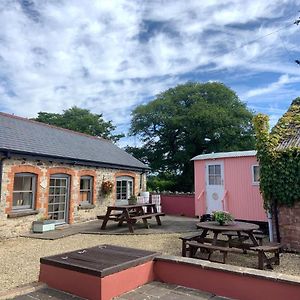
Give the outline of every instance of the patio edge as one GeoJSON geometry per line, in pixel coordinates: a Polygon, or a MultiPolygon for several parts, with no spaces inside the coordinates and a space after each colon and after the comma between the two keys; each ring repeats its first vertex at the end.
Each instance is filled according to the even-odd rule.
{"type": "Polygon", "coordinates": [[[300,277],[281,273],[272,273],[268,271],[260,270],[244,267],[240,267],[232,265],[217,263],[209,261],[198,259],[168,255],[159,255],[155,257],[155,261],[160,261],[173,262],[177,263],[190,265],[199,267],[199,268],[211,270],[220,271],[237,274],[238,275],[243,275],[252,276],[258,278],[264,278],[262,279],[277,281],[291,284],[300,285],[300,277]]]}
{"type": "Polygon", "coordinates": [[[279,300],[285,299],[294,300],[298,300],[300,292],[300,279],[295,276],[287,275],[265,271],[227,265],[197,259],[162,255],[155,258],[154,271],[156,280],[167,283],[175,284],[208,292],[214,294],[234,299],[252,300],[253,299],[262,300],[266,299],[279,300]]]}

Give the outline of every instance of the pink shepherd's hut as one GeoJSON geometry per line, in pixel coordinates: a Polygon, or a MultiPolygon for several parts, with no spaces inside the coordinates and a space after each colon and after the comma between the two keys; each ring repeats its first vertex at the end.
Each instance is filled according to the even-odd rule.
{"type": "Polygon", "coordinates": [[[267,216],[263,206],[263,201],[259,189],[259,166],[256,157],[256,151],[239,151],[235,152],[231,152],[215,153],[199,155],[193,158],[194,162],[195,176],[195,209],[196,215],[200,216],[204,214],[209,214],[216,210],[222,210],[229,211],[236,219],[243,220],[263,222],[267,222],[267,216]]]}

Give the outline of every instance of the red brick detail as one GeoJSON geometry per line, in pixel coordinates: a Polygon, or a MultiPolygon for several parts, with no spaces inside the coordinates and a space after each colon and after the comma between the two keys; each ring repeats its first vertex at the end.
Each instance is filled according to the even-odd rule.
{"type": "Polygon", "coordinates": [[[41,208],[40,194],[40,186],[42,178],[42,173],[39,167],[30,165],[16,165],[18,166],[13,166],[8,173],[9,182],[7,188],[8,192],[9,192],[6,198],[6,202],[8,203],[8,207],[6,207],[5,212],[7,213],[11,212],[12,208],[13,191],[14,181],[15,174],[20,173],[31,173],[36,175],[37,177],[36,185],[35,200],[35,209],[37,209],[41,208]]]}
{"type": "Polygon", "coordinates": [[[300,252],[300,202],[296,202],[293,207],[281,206],[278,208],[279,212],[278,216],[279,222],[279,229],[280,233],[281,241],[289,250],[300,252]]]}
{"type": "Polygon", "coordinates": [[[126,176],[131,177],[133,178],[134,194],[137,195],[138,195],[139,191],[139,187],[137,183],[138,181],[139,174],[135,173],[136,172],[126,171],[122,171],[115,173],[115,179],[114,190],[114,194],[116,194],[116,183],[117,177],[126,176]]]}
{"type": "MultiPolygon", "coordinates": [[[[78,175],[79,181],[82,176],[88,176],[93,177],[93,191],[92,204],[95,204],[96,202],[96,193],[97,189],[96,184],[96,180],[97,176],[96,171],[92,170],[81,170],[77,173],[78,175]]],[[[77,190],[78,196],[80,193],[80,181],[78,187],[79,185],[78,192],[77,190]]]]}
{"type": "Polygon", "coordinates": [[[71,224],[74,222],[74,209],[75,205],[74,196],[75,196],[77,191],[74,187],[74,182],[76,174],[76,171],[72,169],[68,168],[60,167],[54,167],[47,170],[47,179],[48,183],[47,188],[45,195],[46,201],[46,208],[45,206],[46,215],[48,215],[48,205],[49,193],[50,179],[51,175],[58,174],[66,174],[70,176],[70,193],[69,204],[68,219],[68,223],[71,224]]]}

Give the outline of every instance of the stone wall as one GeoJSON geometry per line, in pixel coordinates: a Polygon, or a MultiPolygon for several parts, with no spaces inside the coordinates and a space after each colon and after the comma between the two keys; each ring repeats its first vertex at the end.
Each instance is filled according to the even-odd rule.
{"type": "Polygon", "coordinates": [[[285,245],[288,250],[300,252],[300,202],[298,202],[292,207],[281,206],[278,208],[279,214],[278,213],[279,222],[279,226],[281,242],[285,245]]]}
{"type": "MultiPolygon", "coordinates": [[[[33,221],[38,219],[43,216],[47,216],[48,206],[48,196],[50,177],[53,174],[67,174],[71,177],[70,184],[70,197],[68,217],[68,223],[72,224],[95,219],[97,215],[105,213],[107,205],[114,204],[115,200],[115,184],[117,176],[130,176],[134,178],[135,194],[137,195],[140,191],[140,173],[128,171],[113,169],[93,167],[77,166],[67,164],[48,161],[37,161],[20,158],[14,158],[12,159],[5,159],[3,163],[0,208],[0,239],[17,236],[22,233],[30,231],[33,221]],[[31,215],[25,216],[14,215],[12,211],[12,202],[13,182],[15,173],[20,173],[22,172],[33,173],[37,175],[35,209],[31,215]],[[94,176],[93,207],[84,209],[80,204],[79,195],[80,197],[80,177],[85,175],[94,176]],[[101,192],[101,185],[104,180],[109,180],[114,183],[114,190],[110,195],[104,196],[101,192]]],[[[145,190],[146,181],[145,174],[143,174],[142,181],[142,190],[145,190]]]]}

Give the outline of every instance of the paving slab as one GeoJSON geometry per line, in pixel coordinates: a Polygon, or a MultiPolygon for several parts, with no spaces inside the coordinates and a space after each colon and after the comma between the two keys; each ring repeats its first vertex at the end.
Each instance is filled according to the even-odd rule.
{"type": "MultiPolygon", "coordinates": [[[[168,284],[163,283],[154,281],[148,284],[142,286],[134,290],[113,299],[118,300],[150,300],[154,299],[169,300],[224,300],[230,298],[221,297],[210,293],[188,288],[176,285],[168,284]]],[[[9,299],[20,300],[84,300],[82,298],[46,287],[33,292],[19,296],[9,299]]]]}
{"type": "Polygon", "coordinates": [[[18,296],[13,298],[8,298],[10,299],[23,300],[82,300],[84,299],[70,294],[46,287],[30,293],[23,295],[18,296]]]}

